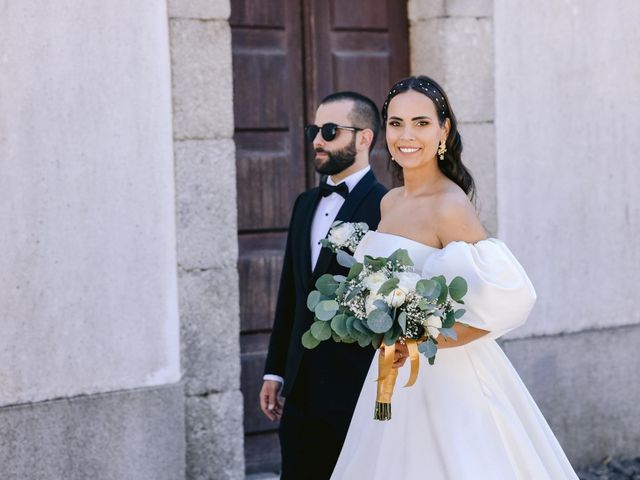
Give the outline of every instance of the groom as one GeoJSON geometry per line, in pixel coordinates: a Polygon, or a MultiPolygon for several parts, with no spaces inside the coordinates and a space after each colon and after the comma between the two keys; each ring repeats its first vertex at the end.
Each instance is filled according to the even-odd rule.
{"type": "Polygon", "coordinates": [[[325,98],[316,111],[315,124],[306,128],[307,140],[313,143],[316,171],[323,175],[320,185],[301,194],[295,202],[290,223],[273,327],[265,369],[264,382],[260,394],[261,410],[271,420],[280,419],[280,437],[282,460],[282,479],[329,479],[345,438],[357,399],[374,353],[373,349],[327,340],[312,350],[305,350],[300,339],[313,322],[313,313],[306,308],[306,298],[318,278],[325,273],[344,274],[345,270],[337,264],[335,254],[318,244],[335,220],[350,222],[366,222],[372,230],[377,228],[380,218],[380,201],[387,190],[376,179],[369,165],[369,156],[381,127],[377,106],[368,98],[355,92],[337,92],[325,98]],[[286,397],[284,409],[278,394],[286,397]]]}

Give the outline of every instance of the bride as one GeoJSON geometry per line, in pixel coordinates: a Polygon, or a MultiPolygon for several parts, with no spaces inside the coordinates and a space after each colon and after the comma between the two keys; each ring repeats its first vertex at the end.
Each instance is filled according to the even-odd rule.
{"type": "MultiPolygon", "coordinates": [[[[428,77],[420,76],[402,80],[393,86],[382,109],[387,145],[395,166],[404,177],[404,186],[391,190],[381,201],[382,218],[377,231],[366,233],[354,255],[361,262],[364,255],[387,256],[398,248],[406,248],[423,279],[442,274],[449,280],[458,275],[466,279],[469,287],[464,306],[466,313],[455,327],[457,340],[439,338],[439,349],[432,367],[421,354],[418,380],[412,388],[401,388],[408,378],[408,368],[400,369],[392,402],[393,412],[391,421],[373,421],[378,359],[374,358],[359,398],[342,451],[331,478],[467,480],[539,480],[578,479],[568,460],[534,401],[495,339],[525,321],[535,301],[535,292],[525,272],[503,242],[487,237],[470,200],[474,193],[474,181],[461,161],[462,143],[448,99],[440,86],[428,77]]],[[[407,352],[397,357],[393,367],[401,367],[407,352]]],[[[397,344],[397,353],[404,346],[397,344]]]]}

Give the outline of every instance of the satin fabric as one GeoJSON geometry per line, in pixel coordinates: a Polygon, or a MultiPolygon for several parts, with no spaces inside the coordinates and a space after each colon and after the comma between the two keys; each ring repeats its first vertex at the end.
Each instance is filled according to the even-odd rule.
{"type": "Polygon", "coordinates": [[[445,480],[553,480],[578,478],[543,416],[510,362],[494,339],[524,323],[536,300],[535,291],[524,270],[503,242],[494,238],[474,243],[454,242],[440,250],[403,237],[379,232],[368,232],[354,254],[360,262],[365,255],[387,256],[398,248],[406,248],[422,278],[444,275],[449,283],[457,274],[467,280],[469,288],[464,307],[467,312],[460,322],[490,331],[487,335],[464,346],[440,350],[432,367],[421,354],[419,375],[415,386],[402,388],[409,376],[408,364],[401,368],[392,400],[392,420],[375,422],[373,415],[376,391],[377,355],[373,360],[363,387],[332,479],[387,479],[391,478],[445,480]]]}

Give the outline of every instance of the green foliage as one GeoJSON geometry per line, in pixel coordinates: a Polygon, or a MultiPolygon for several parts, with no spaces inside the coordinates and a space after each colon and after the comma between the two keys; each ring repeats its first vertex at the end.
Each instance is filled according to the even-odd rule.
{"type": "Polygon", "coordinates": [[[455,315],[454,311],[448,311],[442,321],[442,327],[445,328],[451,328],[454,326],[455,322],[455,315]]]}
{"type": "Polygon", "coordinates": [[[309,294],[307,298],[307,307],[309,310],[314,311],[316,307],[321,300],[322,296],[320,292],[316,290],[312,290],[309,294]]]}
{"type": "Polygon", "coordinates": [[[362,272],[363,268],[364,268],[362,263],[355,263],[350,269],[347,278],[347,280],[351,280],[355,278],[362,272]]]}
{"type": "Polygon", "coordinates": [[[346,268],[350,268],[357,263],[354,257],[343,250],[338,250],[336,254],[336,259],[339,265],[340,265],[346,268]]]}
{"type": "Polygon", "coordinates": [[[387,259],[384,257],[379,257],[375,258],[370,256],[365,256],[364,259],[364,264],[370,267],[373,271],[377,271],[384,267],[387,263],[387,259]]]}
{"type": "Polygon", "coordinates": [[[453,300],[459,303],[464,303],[461,298],[467,293],[468,289],[467,282],[461,277],[458,276],[453,279],[449,285],[449,294],[453,300]]]}
{"type": "Polygon", "coordinates": [[[328,340],[331,336],[332,331],[331,330],[331,326],[329,322],[319,321],[315,321],[311,326],[310,331],[314,338],[320,341],[328,340]]]}
{"type": "Polygon", "coordinates": [[[440,288],[440,292],[437,299],[437,303],[443,304],[447,301],[448,295],[448,288],[446,282],[445,276],[439,275],[441,276],[436,276],[431,279],[435,281],[439,284],[440,288]]]}
{"type": "Polygon", "coordinates": [[[334,279],[333,275],[329,274],[325,274],[318,278],[315,284],[317,290],[322,294],[330,297],[334,296],[336,291],[340,284],[340,282],[334,279]]]}
{"type": "Polygon", "coordinates": [[[413,266],[414,264],[411,259],[406,249],[398,249],[392,253],[387,259],[392,262],[396,262],[403,266],[413,266]]]}
{"type": "Polygon", "coordinates": [[[379,309],[374,309],[368,317],[367,322],[368,327],[375,333],[384,333],[391,328],[393,324],[393,320],[390,315],[386,312],[379,309]]]}
{"type": "Polygon", "coordinates": [[[423,296],[429,301],[433,301],[439,297],[441,290],[441,286],[439,282],[433,279],[430,280],[424,279],[421,280],[416,283],[416,289],[417,293],[423,296]]]}
{"type": "Polygon", "coordinates": [[[314,310],[317,318],[322,321],[326,321],[331,320],[339,309],[338,303],[334,300],[321,300],[316,306],[314,310]]]}
{"type": "Polygon", "coordinates": [[[405,312],[403,310],[398,316],[398,323],[402,330],[403,334],[405,333],[406,329],[407,316],[405,312]]]}
{"type": "Polygon", "coordinates": [[[332,330],[342,337],[347,336],[348,334],[347,325],[346,327],[347,316],[343,314],[335,315],[331,321],[331,326],[332,330]]]}
{"type": "Polygon", "coordinates": [[[308,349],[312,349],[318,346],[320,342],[319,340],[318,340],[312,335],[310,329],[303,334],[302,339],[302,343],[304,347],[308,349]]]}
{"type": "Polygon", "coordinates": [[[345,301],[349,301],[356,297],[357,295],[361,293],[365,286],[361,285],[357,285],[359,286],[354,287],[352,291],[346,296],[345,301]]]}
{"type": "Polygon", "coordinates": [[[397,278],[391,278],[383,283],[379,288],[377,293],[380,295],[384,295],[384,296],[388,295],[397,287],[399,283],[399,279],[397,278]]]}
{"type": "Polygon", "coordinates": [[[437,345],[430,339],[428,340],[423,342],[418,345],[418,349],[424,356],[428,358],[433,357],[436,355],[437,351],[437,345]]]}
{"type": "Polygon", "coordinates": [[[454,328],[440,328],[439,330],[442,335],[447,338],[451,338],[452,340],[456,340],[457,338],[457,333],[454,328]]]}

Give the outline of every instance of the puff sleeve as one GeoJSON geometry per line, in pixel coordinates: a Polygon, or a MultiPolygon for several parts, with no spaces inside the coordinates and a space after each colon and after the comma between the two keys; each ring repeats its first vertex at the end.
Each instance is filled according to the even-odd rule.
{"type": "Polygon", "coordinates": [[[460,319],[460,323],[488,331],[490,337],[494,339],[523,324],[526,320],[536,300],[536,294],[532,284],[523,268],[505,244],[497,239],[491,238],[472,244],[460,241],[452,242],[444,248],[428,257],[423,267],[422,278],[428,278],[443,274],[448,283],[456,276],[461,276],[467,281],[468,291],[464,298],[465,315],[460,319]]]}

